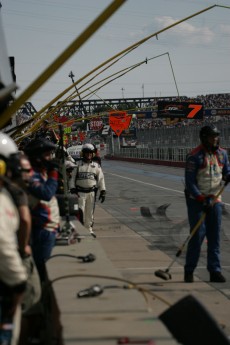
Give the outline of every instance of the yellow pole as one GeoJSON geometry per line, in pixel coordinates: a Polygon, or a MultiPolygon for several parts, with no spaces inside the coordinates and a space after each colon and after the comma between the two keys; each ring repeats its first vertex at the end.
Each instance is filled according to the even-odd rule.
{"type": "Polygon", "coordinates": [[[55,61],[29,86],[6,110],[0,118],[0,129],[4,126],[11,117],[29,97],[31,97],[55,72],[86,42],[108,19],[126,0],[114,0],[89,26],[80,36],[73,41],[55,61]]]}
{"type": "MultiPolygon", "coordinates": [[[[17,139],[16,137],[19,132],[27,126],[26,122],[24,127],[20,125],[20,129],[16,130],[12,135],[13,138],[16,138],[15,141],[18,143],[25,137],[36,130],[39,126],[41,122],[42,121],[50,116],[57,111],[65,104],[69,101],[73,99],[76,95],[77,93],[75,89],[69,96],[58,104],[55,105],[42,119],[34,124],[31,128],[27,130],[27,132],[22,135],[18,138],[17,139]]],[[[95,90],[96,91],[100,89],[104,86],[116,79],[122,76],[130,71],[135,68],[146,62],[146,58],[145,60],[125,68],[109,76],[104,78],[98,82],[90,86],[91,87],[92,87],[112,77],[113,76],[118,74],[124,71],[128,72],[124,73],[104,84],[102,86],[95,90]]],[[[33,118],[33,120],[40,116],[42,112],[42,110],[41,110],[35,114],[33,118]]],[[[81,94],[89,90],[89,88],[87,88],[79,92],[80,88],[79,87],[78,94],[81,94]]],[[[83,99],[93,93],[92,90],[91,92],[83,97],[82,96],[83,99]]],[[[87,81],[85,84],[81,86],[81,88],[86,85],[87,85],[87,81]]],[[[148,61],[149,61],[155,58],[156,57],[148,59],[148,61]]],[[[157,57],[158,57],[165,54],[160,54],[162,55],[156,56],[157,57]]]]}

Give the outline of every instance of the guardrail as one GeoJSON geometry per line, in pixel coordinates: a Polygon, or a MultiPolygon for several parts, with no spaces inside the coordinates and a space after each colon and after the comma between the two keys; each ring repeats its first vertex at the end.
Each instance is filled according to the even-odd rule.
{"type": "Polygon", "coordinates": [[[184,167],[186,157],[187,153],[192,149],[190,148],[173,148],[167,147],[159,148],[155,147],[156,148],[125,148],[115,149],[112,153],[109,149],[105,157],[106,159],[121,160],[129,161],[146,163],[147,164],[170,165],[175,166],[179,166],[184,167]]]}
{"type": "MultiPolygon", "coordinates": [[[[137,131],[137,142],[140,144],[135,147],[127,147],[121,146],[122,141],[118,138],[111,136],[107,138],[107,148],[105,158],[112,159],[117,159],[129,161],[134,161],[152,164],[156,164],[178,166],[184,166],[185,164],[187,153],[191,151],[194,147],[198,146],[200,142],[199,135],[201,124],[200,126],[189,126],[174,128],[166,128],[164,127],[137,131]]],[[[220,131],[220,140],[221,146],[227,150],[230,159],[230,127],[229,122],[224,122],[215,123],[220,131]]],[[[209,121],[208,123],[203,123],[202,125],[210,125],[209,121]]]]}
{"type": "MultiPolygon", "coordinates": [[[[151,149],[147,148],[126,148],[114,149],[112,153],[110,149],[108,149],[104,159],[120,160],[133,162],[137,162],[149,164],[163,165],[170,166],[181,167],[185,167],[186,155],[193,148],[177,147],[168,147],[158,148],[156,147],[151,149]]],[[[230,156],[230,149],[227,147],[228,156],[230,156]]]]}
{"type": "Polygon", "coordinates": [[[153,148],[122,148],[118,151],[116,151],[116,156],[119,156],[128,158],[149,159],[155,160],[172,161],[177,161],[184,162],[187,154],[191,149],[187,148],[178,148],[164,147],[160,148],[157,147],[153,148]]]}

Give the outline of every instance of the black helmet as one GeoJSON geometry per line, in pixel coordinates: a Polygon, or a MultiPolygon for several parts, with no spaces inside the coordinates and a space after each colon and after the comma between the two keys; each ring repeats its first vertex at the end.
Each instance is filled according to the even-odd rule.
{"type": "Polygon", "coordinates": [[[200,139],[203,145],[210,151],[214,152],[218,149],[219,145],[219,140],[213,145],[211,145],[208,139],[211,137],[217,137],[220,135],[220,131],[218,130],[216,126],[212,125],[208,125],[210,126],[205,126],[201,128],[200,133],[200,139]]]}
{"type": "Polygon", "coordinates": [[[30,143],[31,139],[31,138],[27,136],[28,137],[23,138],[20,142],[18,146],[19,150],[24,151],[24,148],[30,143]]]}
{"type": "Polygon", "coordinates": [[[204,140],[205,142],[207,138],[211,136],[219,136],[220,134],[220,132],[215,125],[207,125],[209,126],[205,126],[201,128],[200,133],[200,138],[203,143],[204,140]]]}
{"type": "Polygon", "coordinates": [[[29,157],[33,156],[37,156],[40,157],[43,153],[48,151],[52,151],[56,149],[56,145],[50,141],[46,139],[42,138],[37,138],[39,139],[33,139],[29,144],[28,143],[24,149],[24,151],[29,157]]]}

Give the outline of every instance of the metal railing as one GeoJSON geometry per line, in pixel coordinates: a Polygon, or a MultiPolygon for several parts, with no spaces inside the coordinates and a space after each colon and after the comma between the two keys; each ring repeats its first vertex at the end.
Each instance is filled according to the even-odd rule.
{"type": "Polygon", "coordinates": [[[118,157],[125,158],[138,159],[142,159],[168,161],[184,162],[187,154],[191,149],[191,148],[180,147],[174,148],[168,147],[156,148],[158,147],[152,148],[121,148],[119,149],[115,146],[114,150],[112,152],[109,147],[107,150],[107,154],[118,157]]]}
{"type": "MultiPolygon", "coordinates": [[[[115,157],[137,159],[142,159],[177,162],[185,162],[187,153],[193,148],[200,144],[199,133],[200,129],[204,124],[201,126],[189,126],[178,128],[157,128],[137,131],[137,137],[138,145],[135,147],[121,147],[119,138],[114,138],[111,136],[107,141],[107,154],[115,157]]],[[[222,123],[218,123],[217,126],[221,133],[220,136],[220,140],[221,146],[227,150],[230,156],[230,124],[222,123]]]]}

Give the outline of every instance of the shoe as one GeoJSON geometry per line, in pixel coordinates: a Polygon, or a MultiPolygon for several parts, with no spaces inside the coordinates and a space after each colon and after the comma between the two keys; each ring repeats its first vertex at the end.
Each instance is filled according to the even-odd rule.
{"type": "Polygon", "coordinates": [[[90,230],[90,234],[95,238],[97,237],[95,233],[94,234],[93,230],[90,230]]]}
{"type": "Polygon", "coordinates": [[[218,282],[222,283],[226,282],[226,278],[221,274],[223,273],[216,271],[218,272],[212,271],[214,272],[210,272],[210,282],[218,282]]]}
{"type": "Polygon", "coordinates": [[[184,272],[184,282],[189,283],[195,282],[194,281],[193,272],[184,272]]]}

